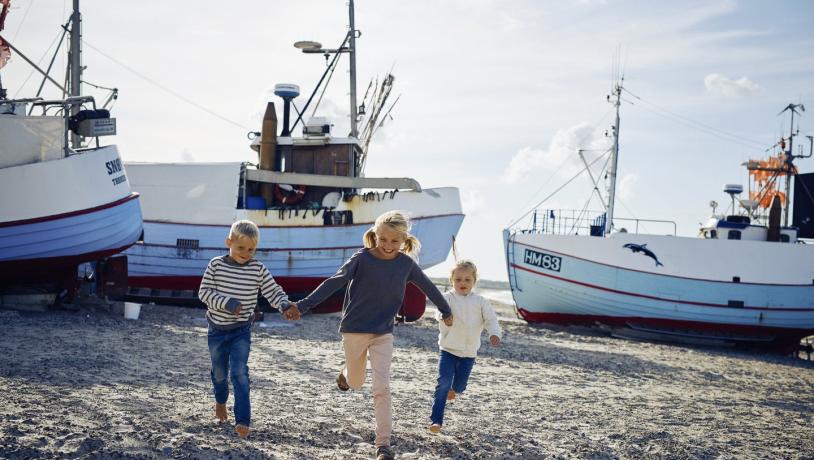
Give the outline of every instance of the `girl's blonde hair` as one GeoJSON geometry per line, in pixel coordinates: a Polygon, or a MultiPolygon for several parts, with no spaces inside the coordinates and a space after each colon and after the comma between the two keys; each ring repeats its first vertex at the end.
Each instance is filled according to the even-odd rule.
{"type": "Polygon", "coordinates": [[[477,282],[478,278],[477,268],[475,264],[470,260],[466,259],[461,260],[457,261],[450,271],[450,281],[451,283],[455,271],[459,269],[471,270],[473,274],[475,282],[477,282]]]}
{"type": "Polygon", "coordinates": [[[369,249],[376,247],[376,230],[386,226],[390,229],[403,234],[404,240],[401,250],[409,256],[415,258],[420,250],[420,241],[414,236],[409,233],[411,227],[411,223],[408,217],[400,211],[388,211],[377,218],[373,226],[364,233],[363,240],[364,247],[369,249]]]}
{"type": "Polygon", "coordinates": [[[233,223],[230,229],[229,238],[232,239],[236,239],[242,237],[248,238],[256,243],[259,241],[259,228],[254,222],[247,220],[240,220],[233,223]]]}

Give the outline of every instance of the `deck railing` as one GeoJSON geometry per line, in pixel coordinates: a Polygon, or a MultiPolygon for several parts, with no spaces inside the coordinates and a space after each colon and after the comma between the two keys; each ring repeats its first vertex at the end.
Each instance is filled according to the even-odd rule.
{"type": "MultiPolygon", "coordinates": [[[[40,97],[35,98],[3,100],[1,105],[12,114],[25,115],[32,116],[35,108],[40,110],[39,116],[52,116],[61,117],[63,122],[62,144],[61,148],[65,157],[69,156],[79,150],[78,145],[73,151],[70,147],[69,140],[71,136],[71,119],[74,111],[86,106],[91,106],[93,111],[98,110],[93,96],[75,96],[57,100],[44,100],[40,97]]],[[[82,133],[85,138],[95,138],[96,147],[99,148],[99,135],[115,134],[115,119],[109,119],[108,123],[112,123],[112,131],[108,133],[100,133],[89,135],[82,133]]],[[[80,127],[77,133],[82,131],[80,127]]]]}
{"type": "MultiPolygon", "coordinates": [[[[520,233],[537,233],[559,235],[581,235],[604,236],[606,226],[606,213],[598,211],[592,211],[568,209],[538,209],[530,214],[529,220],[525,223],[517,223],[513,230],[520,233]]],[[[674,221],[664,220],[615,217],[613,231],[628,232],[632,233],[669,234],[675,236],[677,232],[677,226],[674,221]]]]}

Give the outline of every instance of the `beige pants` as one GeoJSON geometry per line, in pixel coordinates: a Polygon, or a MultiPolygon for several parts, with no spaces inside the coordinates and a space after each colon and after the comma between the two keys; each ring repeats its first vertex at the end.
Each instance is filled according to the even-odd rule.
{"type": "Polygon", "coordinates": [[[353,389],[360,389],[364,383],[366,374],[366,368],[369,357],[372,373],[372,389],[374,401],[374,411],[376,423],[376,446],[390,446],[390,438],[392,431],[392,408],[390,386],[390,368],[393,351],[393,334],[342,333],[342,342],[346,359],[344,372],[349,386],[353,389]]]}

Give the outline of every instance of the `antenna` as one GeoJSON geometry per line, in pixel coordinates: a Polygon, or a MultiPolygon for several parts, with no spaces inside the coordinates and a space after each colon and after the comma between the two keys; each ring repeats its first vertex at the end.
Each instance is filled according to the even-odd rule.
{"type": "Polygon", "coordinates": [[[295,98],[300,94],[298,85],[292,84],[276,84],[274,90],[274,94],[280,97],[284,100],[284,114],[282,131],[280,135],[282,137],[290,137],[289,120],[291,100],[295,98]]]}
{"type": "Polygon", "coordinates": [[[607,218],[605,229],[605,235],[610,234],[613,228],[613,220],[615,205],[616,180],[617,174],[619,143],[619,137],[620,117],[619,112],[621,95],[623,87],[624,77],[621,76],[615,86],[613,93],[614,99],[609,96],[609,101],[615,106],[616,112],[615,122],[612,130],[613,140],[613,146],[610,161],[611,165],[607,175],[610,181],[610,185],[608,193],[607,218]]]}
{"type": "Polygon", "coordinates": [[[783,109],[776,115],[780,115],[789,110],[793,112],[794,113],[800,113],[795,110],[799,107],[803,113],[805,110],[805,108],[803,104],[795,104],[791,103],[783,109]]]}
{"type": "Polygon", "coordinates": [[[712,200],[709,203],[709,205],[712,209],[712,215],[715,216],[715,213],[718,206],[718,204],[716,201],[712,200]]]}
{"type": "MultiPolygon", "coordinates": [[[[350,126],[351,128],[350,137],[358,138],[358,127],[357,129],[358,113],[356,89],[356,39],[361,36],[361,31],[355,29],[354,0],[348,0],[349,24],[349,29],[344,38],[342,43],[339,48],[333,49],[323,49],[321,43],[314,41],[298,41],[294,43],[295,47],[302,50],[303,53],[314,54],[323,54],[327,61],[330,55],[334,54],[334,60],[328,64],[329,69],[341,53],[349,53],[350,93],[350,126]]],[[[302,112],[304,113],[329,70],[326,68],[326,72],[321,79],[302,112]]],[[[296,127],[302,117],[300,115],[294,125],[296,127]]]]}
{"type": "Polygon", "coordinates": [[[723,191],[730,195],[732,204],[731,203],[732,209],[732,214],[734,215],[736,211],[735,204],[735,196],[743,192],[743,186],[739,184],[725,184],[723,191]]]}

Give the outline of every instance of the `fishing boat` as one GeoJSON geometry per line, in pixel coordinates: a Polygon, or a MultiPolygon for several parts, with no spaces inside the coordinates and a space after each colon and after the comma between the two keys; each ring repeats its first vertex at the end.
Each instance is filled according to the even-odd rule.
{"type": "MultiPolygon", "coordinates": [[[[96,261],[125,250],[138,239],[142,231],[142,219],[138,194],[132,191],[116,145],[100,145],[100,137],[116,134],[116,120],[105,107],[98,107],[93,96],[82,95],[82,75],[79,0],[73,0],[73,13],[63,30],[70,35],[68,76],[69,88],[64,88],[51,77],[32,62],[13,44],[0,35],[0,68],[7,64],[12,53],[23,58],[44,76],[43,83],[50,82],[57,86],[64,96],[60,99],[45,99],[39,95],[23,99],[9,99],[5,88],[0,83],[0,285],[31,282],[64,281],[63,288],[76,287],[77,265],[87,262],[96,261]]],[[[9,0],[1,0],[0,32],[10,6],[9,0]]]]}
{"type": "Polygon", "coordinates": [[[694,237],[676,236],[674,222],[649,220],[669,226],[670,234],[645,234],[638,231],[639,224],[648,220],[623,219],[614,215],[616,168],[618,156],[620,99],[623,88],[621,79],[614,87],[614,97],[608,98],[616,107],[616,120],[607,165],[608,193],[602,209],[594,212],[545,209],[537,205],[503,232],[508,277],[518,314],[531,323],[599,326],[626,337],[719,345],[758,345],[782,351],[794,351],[803,337],[814,335],[814,246],[803,241],[814,236],[811,218],[814,212],[814,180],[801,174],[795,182],[794,220],[790,223],[791,179],[798,175],[794,159],[812,155],[793,155],[794,117],[802,106],[791,104],[786,108],[792,116],[792,133],[776,145],[780,152],[768,159],[746,162],[749,179],[749,197],[738,198],[744,190],[740,184],[727,184],[723,190],[731,196],[731,214],[716,213],[717,203],[713,202],[713,214],[694,237]]]}
{"type": "MultiPolygon", "coordinates": [[[[403,210],[413,218],[412,232],[422,243],[418,264],[425,269],[446,260],[463,220],[459,191],[452,187],[424,189],[414,178],[367,178],[364,172],[370,139],[395,104],[386,105],[395,80],[391,74],[374,85],[358,107],[356,88],[356,40],[359,35],[354,22],[354,4],[349,2],[349,29],[338,49],[325,49],[317,42],[298,42],[294,45],[306,52],[333,57],[295,122],[290,124],[292,100],[300,94],[297,84],[277,84],[274,93],[283,100],[282,121],[280,125],[273,101],[266,108],[261,130],[255,133],[250,146],[258,156],[258,165],[242,162],[204,163],[127,163],[127,169],[133,188],[141,194],[144,217],[144,238],[128,250],[129,298],[174,303],[194,302],[200,281],[209,260],[224,253],[224,240],[230,225],[238,219],[250,219],[260,227],[260,241],[255,257],[266,265],[276,280],[294,300],[306,294],[335,272],[344,261],[362,247],[362,236],[380,214],[388,210],[403,210]],[[350,81],[350,134],[336,137],[329,119],[317,116],[304,120],[304,115],[343,54],[349,55],[350,81]],[[301,125],[302,135],[293,133],[301,125]]],[[[423,315],[425,298],[417,288],[408,285],[403,312],[407,320],[423,315]]],[[[337,311],[341,305],[341,294],[321,304],[316,311],[337,311]]]]}

